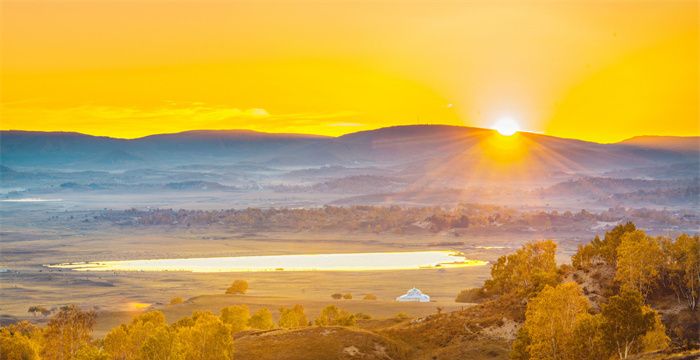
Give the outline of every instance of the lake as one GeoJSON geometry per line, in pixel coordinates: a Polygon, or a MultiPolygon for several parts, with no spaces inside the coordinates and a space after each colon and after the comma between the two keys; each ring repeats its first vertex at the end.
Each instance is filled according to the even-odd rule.
{"type": "Polygon", "coordinates": [[[46,265],[51,268],[67,269],[79,271],[180,271],[205,273],[210,272],[256,272],[279,271],[363,271],[429,269],[449,268],[488,265],[487,261],[467,259],[464,254],[456,251],[437,251],[391,252],[320,254],[273,255],[229,257],[128,260],[69,263],[46,265]]]}

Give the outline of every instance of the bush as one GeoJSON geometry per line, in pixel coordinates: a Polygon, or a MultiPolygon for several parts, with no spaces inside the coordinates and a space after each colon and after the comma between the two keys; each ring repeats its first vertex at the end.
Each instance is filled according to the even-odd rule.
{"type": "Polygon", "coordinates": [[[461,290],[455,298],[455,302],[462,303],[478,303],[482,301],[487,298],[487,296],[482,288],[472,288],[468,289],[461,290]]]}
{"type": "Polygon", "coordinates": [[[356,316],[344,310],[340,309],[334,305],[329,305],[322,310],[320,316],[315,320],[315,324],[321,326],[328,326],[332,325],[343,326],[354,326],[356,322],[356,316]]]}
{"type": "Polygon", "coordinates": [[[343,298],[344,299],[349,300],[353,298],[352,294],[351,293],[347,293],[342,296],[343,298]]]}
{"type": "Polygon", "coordinates": [[[245,294],[247,291],[249,286],[247,281],[243,280],[235,280],[230,287],[226,290],[226,294],[245,294]]]}
{"type": "Polygon", "coordinates": [[[44,316],[50,315],[51,311],[42,306],[30,306],[28,310],[28,312],[33,314],[35,317],[38,312],[44,316]]]}
{"type": "Polygon", "coordinates": [[[360,312],[354,314],[355,318],[359,320],[370,320],[371,318],[372,317],[368,314],[360,312]]]}
{"type": "Polygon", "coordinates": [[[377,300],[377,296],[373,294],[366,294],[363,299],[364,300],[377,300]]]}
{"type": "Polygon", "coordinates": [[[402,312],[395,314],[395,318],[399,320],[405,320],[410,318],[411,317],[407,314],[403,312],[402,312]]]}
{"type": "Polygon", "coordinates": [[[170,300],[170,305],[175,305],[182,304],[184,301],[182,297],[175,297],[170,300]]]}
{"type": "Polygon", "coordinates": [[[331,295],[332,298],[338,300],[342,298],[343,296],[343,295],[339,293],[335,293],[331,295]]]}

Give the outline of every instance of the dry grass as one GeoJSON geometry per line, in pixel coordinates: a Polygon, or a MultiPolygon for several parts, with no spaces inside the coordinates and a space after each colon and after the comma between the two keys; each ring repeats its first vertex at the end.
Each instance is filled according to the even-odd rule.
{"type": "Polygon", "coordinates": [[[398,360],[407,359],[408,350],[406,346],[369,331],[360,329],[340,327],[311,327],[297,330],[279,330],[256,333],[245,333],[235,339],[236,349],[236,359],[243,360],[260,360],[273,359],[277,360],[334,359],[350,359],[355,358],[384,360],[389,359],[398,360]]]}
{"type": "Polygon", "coordinates": [[[470,307],[463,310],[433,315],[394,325],[378,332],[392,339],[398,339],[412,345],[414,353],[412,359],[506,359],[510,350],[510,346],[507,334],[515,322],[522,322],[524,315],[524,305],[518,300],[514,298],[501,298],[470,307]]]}
{"type": "Polygon", "coordinates": [[[687,351],[678,353],[670,353],[660,352],[650,353],[633,356],[629,359],[636,360],[695,360],[700,359],[700,350],[691,350],[687,351]]]}

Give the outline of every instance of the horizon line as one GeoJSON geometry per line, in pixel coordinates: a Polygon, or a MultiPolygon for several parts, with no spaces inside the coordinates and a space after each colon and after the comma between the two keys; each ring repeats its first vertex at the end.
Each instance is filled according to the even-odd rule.
{"type": "MultiPolygon", "coordinates": [[[[403,124],[388,126],[383,126],[365,130],[350,132],[338,135],[328,135],[298,132],[274,132],[242,128],[194,129],[171,132],[154,133],[146,135],[134,137],[124,137],[94,134],[86,132],[67,130],[37,130],[15,129],[0,129],[0,133],[7,132],[45,133],[46,134],[53,133],[74,134],[119,140],[136,140],[143,139],[154,136],[169,135],[175,135],[196,132],[245,132],[270,135],[291,136],[334,139],[349,135],[386,129],[404,127],[445,127],[462,128],[497,132],[497,130],[489,128],[463,125],[426,123],[427,124],[403,124]]],[[[637,138],[648,137],[700,138],[700,134],[694,135],[670,135],[644,134],[627,137],[617,141],[607,142],[603,142],[578,138],[552,135],[541,132],[526,130],[520,130],[515,134],[529,134],[594,143],[601,144],[615,144],[637,138]]]]}

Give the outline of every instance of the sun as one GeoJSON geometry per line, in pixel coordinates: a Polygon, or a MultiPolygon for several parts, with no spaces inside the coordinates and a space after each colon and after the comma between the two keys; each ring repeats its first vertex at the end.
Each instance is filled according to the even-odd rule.
{"type": "Polygon", "coordinates": [[[491,127],[499,133],[504,136],[510,136],[514,134],[520,130],[518,123],[510,117],[505,117],[500,119],[491,127]]]}

